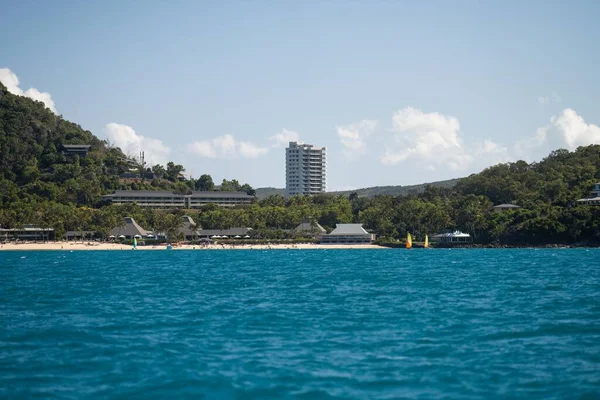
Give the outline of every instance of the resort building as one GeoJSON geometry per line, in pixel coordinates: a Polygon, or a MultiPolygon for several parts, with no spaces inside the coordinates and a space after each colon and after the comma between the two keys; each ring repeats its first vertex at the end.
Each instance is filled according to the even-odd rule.
{"type": "Polygon", "coordinates": [[[326,147],[318,147],[300,142],[290,142],[288,148],[286,148],[286,198],[296,195],[308,195],[322,193],[326,191],[326,147]]]}
{"type": "Polygon", "coordinates": [[[190,194],[180,194],[167,191],[125,190],[120,190],[112,194],[102,196],[103,201],[109,202],[116,205],[128,204],[135,203],[142,207],[159,208],[189,208],[196,209],[207,204],[216,204],[223,207],[250,204],[254,201],[255,197],[243,192],[235,192],[215,191],[193,192],[190,194]]]}
{"type": "Polygon", "coordinates": [[[492,207],[493,212],[500,213],[500,212],[513,211],[521,208],[520,206],[512,204],[502,204],[492,207]]]}
{"type": "Polygon", "coordinates": [[[124,239],[143,238],[154,238],[155,236],[152,232],[145,229],[140,226],[133,218],[129,217],[125,217],[123,225],[115,228],[110,231],[109,238],[114,239],[124,239]]]}
{"type": "Polygon", "coordinates": [[[600,205],[600,182],[593,184],[593,188],[591,192],[590,197],[577,200],[577,202],[581,204],[592,205],[600,205]]]}
{"type": "Polygon", "coordinates": [[[0,240],[4,241],[13,240],[38,241],[46,241],[54,239],[54,228],[42,228],[38,226],[31,224],[24,224],[22,228],[12,228],[8,229],[4,228],[0,228],[0,240]]]}
{"type": "Polygon", "coordinates": [[[64,144],[62,145],[61,146],[61,153],[66,156],[73,156],[77,155],[80,157],[86,157],[88,154],[91,145],[70,145],[64,144]]]}
{"type": "Polygon", "coordinates": [[[324,234],[320,236],[320,244],[371,244],[374,239],[374,235],[367,232],[362,226],[362,224],[336,224],[336,228],[329,234],[324,234]]]}
{"type": "Polygon", "coordinates": [[[450,233],[444,233],[435,235],[430,238],[432,242],[447,243],[462,243],[471,242],[471,236],[467,233],[463,233],[459,231],[455,231],[450,233]]]}

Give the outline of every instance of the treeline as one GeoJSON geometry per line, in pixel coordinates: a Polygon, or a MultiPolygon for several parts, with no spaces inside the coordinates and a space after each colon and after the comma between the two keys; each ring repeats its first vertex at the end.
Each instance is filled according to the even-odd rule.
{"type": "Polygon", "coordinates": [[[80,127],[48,111],[42,103],[10,94],[0,83],[0,227],[17,227],[30,223],[55,229],[58,237],[67,230],[91,230],[105,234],[122,222],[124,216],[134,217],[145,229],[174,232],[184,213],[189,213],[202,228],[210,229],[246,226],[265,236],[286,237],[286,231],[305,221],[317,222],[330,231],[338,223],[358,222],[374,233],[393,239],[403,238],[409,231],[419,240],[426,235],[457,229],[471,234],[477,243],[498,243],[514,245],[567,244],[575,243],[598,244],[600,240],[600,207],[580,205],[575,200],[587,196],[593,184],[600,180],[600,146],[579,147],[576,151],[557,150],[538,163],[517,162],[497,165],[462,179],[453,187],[427,187],[421,191],[398,196],[380,195],[370,198],[354,193],[343,195],[298,196],[287,200],[279,195],[273,195],[247,206],[224,208],[208,205],[199,210],[148,210],[135,205],[123,206],[106,206],[101,201],[101,195],[119,189],[171,190],[184,193],[194,190],[242,190],[253,195],[253,188],[236,180],[223,180],[218,187],[207,173],[196,180],[183,177],[184,167],[173,163],[149,167],[134,163],[119,149],[111,146],[80,127]],[[60,145],[65,144],[91,144],[88,157],[67,157],[60,152],[60,145]],[[523,207],[515,211],[493,213],[492,205],[512,203],[523,207]],[[123,180],[119,175],[138,167],[141,179],[123,180]]]}

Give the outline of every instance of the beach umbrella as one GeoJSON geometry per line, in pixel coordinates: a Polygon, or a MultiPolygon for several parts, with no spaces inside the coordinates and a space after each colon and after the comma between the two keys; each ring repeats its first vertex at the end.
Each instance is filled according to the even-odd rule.
{"type": "Polygon", "coordinates": [[[237,235],[233,237],[237,239],[241,238],[241,236],[237,235]]]}
{"type": "Polygon", "coordinates": [[[109,237],[110,239],[114,239],[115,237],[115,235],[110,235],[109,237]]]}
{"type": "Polygon", "coordinates": [[[245,235],[244,238],[250,238],[250,236],[249,235],[245,235]]]}
{"type": "Polygon", "coordinates": [[[214,235],[212,236],[213,240],[215,238],[220,238],[220,236],[218,235],[214,235]]]}
{"type": "Polygon", "coordinates": [[[150,238],[154,238],[154,235],[150,234],[148,234],[147,237],[150,238]]]}
{"type": "Polygon", "coordinates": [[[220,237],[222,238],[228,238],[228,236],[227,235],[223,235],[223,236],[220,237]]]}
{"type": "Polygon", "coordinates": [[[134,238],[141,238],[142,236],[138,234],[134,235],[134,238]]]}
{"type": "Polygon", "coordinates": [[[120,239],[124,239],[125,237],[125,235],[119,235],[118,238],[120,239]]]}

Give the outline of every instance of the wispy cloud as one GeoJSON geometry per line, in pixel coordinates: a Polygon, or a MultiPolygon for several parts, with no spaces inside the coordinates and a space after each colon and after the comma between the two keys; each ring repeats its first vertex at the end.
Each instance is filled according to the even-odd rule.
{"type": "Polygon", "coordinates": [[[538,100],[538,104],[543,105],[545,105],[553,103],[562,103],[562,98],[555,92],[553,92],[549,95],[543,96],[539,96],[537,100],[538,100]]]}
{"type": "Polygon", "coordinates": [[[49,92],[42,92],[35,88],[30,88],[24,91],[19,87],[19,80],[16,74],[8,68],[0,68],[0,80],[7,88],[10,93],[30,98],[34,100],[43,102],[45,106],[55,113],[57,112],[54,103],[49,92]]]}
{"type": "Polygon", "coordinates": [[[336,126],[337,135],[343,147],[343,152],[346,157],[352,159],[364,154],[367,150],[367,145],[366,140],[374,131],[377,125],[377,121],[373,120],[362,120],[360,121],[349,125],[341,126],[336,126]]]}
{"type": "Polygon", "coordinates": [[[272,143],[272,147],[277,148],[286,147],[289,142],[298,141],[299,139],[299,135],[297,132],[283,128],[281,132],[270,137],[269,139],[272,143]]]}
{"type": "Polygon", "coordinates": [[[145,154],[145,160],[152,164],[166,164],[168,160],[168,156],[171,149],[160,140],[146,137],[137,133],[131,126],[115,123],[108,123],[105,128],[106,135],[110,141],[120,148],[125,153],[131,156],[137,156],[142,150],[145,154]]]}
{"type": "Polygon", "coordinates": [[[240,141],[236,140],[230,133],[225,135],[208,140],[196,141],[188,145],[188,151],[201,157],[208,158],[220,158],[231,159],[239,156],[245,158],[258,158],[268,153],[268,148],[258,146],[250,142],[240,141]]]}

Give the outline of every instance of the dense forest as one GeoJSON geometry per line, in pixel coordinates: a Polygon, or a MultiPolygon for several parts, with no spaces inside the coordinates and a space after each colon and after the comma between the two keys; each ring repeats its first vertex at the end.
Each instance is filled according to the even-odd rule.
{"type": "Polygon", "coordinates": [[[593,184],[600,179],[600,145],[581,147],[575,151],[557,150],[541,161],[529,164],[523,161],[497,165],[444,186],[427,185],[400,195],[378,194],[371,197],[359,192],[335,195],[299,196],[287,199],[277,193],[258,200],[253,205],[225,208],[209,205],[199,210],[150,210],[134,205],[122,206],[106,205],[101,202],[101,195],[120,189],[170,190],[181,193],[197,190],[243,190],[253,195],[252,186],[227,179],[217,186],[208,173],[196,180],[182,176],[185,167],[171,162],[166,165],[147,166],[89,132],[46,109],[42,103],[10,94],[0,83],[0,227],[18,227],[28,223],[54,228],[58,237],[68,230],[92,230],[106,235],[110,229],[121,224],[124,216],[134,217],[144,228],[173,233],[184,213],[191,215],[200,227],[211,229],[244,226],[253,228],[254,234],[264,238],[284,238],[293,235],[287,231],[304,221],[316,221],[329,230],[337,223],[360,222],[369,230],[391,240],[401,238],[409,231],[418,239],[426,235],[457,229],[471,234],[476,243],[518,245],[569,244],[600,244],[600,207],[580,205],[575,200],[587,196],[593,184]],[[88,144],[92,146],[87,157],[67,156],[60,151],[64,144],[88,144]],[[493,213],[492,205],[512,203],[523,207],[514,211],[493,213]],[[123,174],[134,170],[140,179],[122,179],[123,174]]]}

